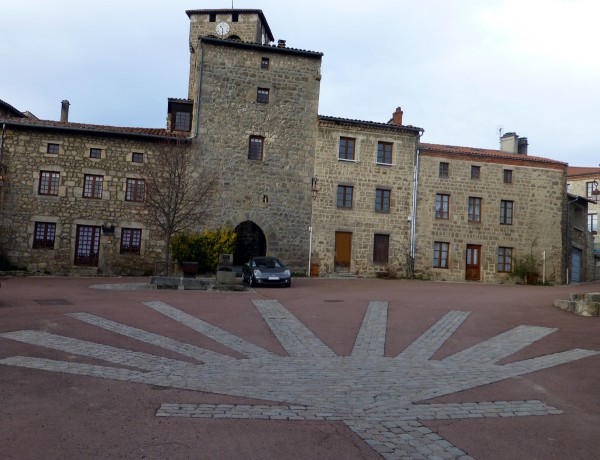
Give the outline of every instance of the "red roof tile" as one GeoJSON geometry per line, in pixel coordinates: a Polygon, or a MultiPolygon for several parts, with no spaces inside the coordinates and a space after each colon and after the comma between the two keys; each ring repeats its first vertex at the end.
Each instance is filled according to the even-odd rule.
{"type": "Polygon", "coordinates": [[[596,167],[595,168],[591,167],[581,167],[569,166],[567,170],[567,177],[586,176],[600,176],[600,168],[596,167]]]}
{"type": "Polygon", "coordinates": [[[523,165],[547,167],[558,169],[566,168],[568,164],[547,158],[526,155],[509,153],[498,150],[436,144],[422,143],[420,146],[420,151],[422,155],[433,156],[442,156],[447,158],[466,159],[476,159],[479,161],[484,161],[498,163],[504,163],[514,165],[523,165]]]}

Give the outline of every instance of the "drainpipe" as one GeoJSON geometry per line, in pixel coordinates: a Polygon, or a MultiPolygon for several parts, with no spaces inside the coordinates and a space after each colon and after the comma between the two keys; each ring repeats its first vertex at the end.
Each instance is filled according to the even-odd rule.
{"type": "Polygon", "coordinates": [[[419,136],[416,141],[415,152],[415,163],[413,175],[412,206],[412,213],[410,217],[410,235],[409,258],[408,270],[409,272],[409,277],[414,278],[414,261],[415,257],[416,235],[417,208],[418,186],[418,179],[420,160],[419,152],[420,146],[420,139],[424,133],[424,129],[419,129],[419,136]]]}
{"type": "Polygon", "coordinates": [[[4,123],[3,122],[2,129],[0,144],[0,164],[2,163],[3,159],[3,149],[5,134],[6,124],[4,123]]]}
{"type": "Polygon", "coordinates": [[[193,137],[196,138],[198,137],[199,129],[199,117],[200,109],[201,93],[203,74],[203,69],[204,55],[203,44],[200,38],[198,41],[198,47],[200,50],[200,62],[198,70],[198,85],[196,102],[195,125],[195,132],[193,137]]]}

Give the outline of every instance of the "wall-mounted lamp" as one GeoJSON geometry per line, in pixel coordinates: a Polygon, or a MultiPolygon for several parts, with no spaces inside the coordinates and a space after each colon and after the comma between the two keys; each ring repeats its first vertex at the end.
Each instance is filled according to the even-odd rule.
{"type": "Polygon", "coordinates": [[[319,192],[318,185],[318,181],[317,177],[312,177],[311,182],[311,192],[313,200],[315,200],[317,197],[319,192]]]}
{"type": "Polygon", "coordinates": [[[115,227],[114,225],[110,225],[110,227],[108,223],[102,225],[102,231],[104,235],[112,235],[114,236],[115,231],[115,227]]]}

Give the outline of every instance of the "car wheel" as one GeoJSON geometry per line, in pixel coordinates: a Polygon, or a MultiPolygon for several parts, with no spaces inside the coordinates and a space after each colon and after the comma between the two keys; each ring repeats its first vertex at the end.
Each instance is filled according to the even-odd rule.
{"type": "Polygon", "coordinates": [[[242,271],[241,280],[244,285],[246,282],[246,278],[244,273],[242,271]]]}
{"type": "Polygon", "coordinates": [[[284,285],[287,289],[288,288],[291,287],[292,281],[291,283],[291,279],[288,284],[284,285]]]}

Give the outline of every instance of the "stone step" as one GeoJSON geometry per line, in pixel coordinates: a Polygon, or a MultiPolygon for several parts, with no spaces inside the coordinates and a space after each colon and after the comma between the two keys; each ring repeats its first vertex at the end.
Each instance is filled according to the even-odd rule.
{"type": "Polygon", "coordinates": [[[98,267],[80,266],[72,266],[69,274],[73,277],[93,277],[98,276],[98,267]]]}

